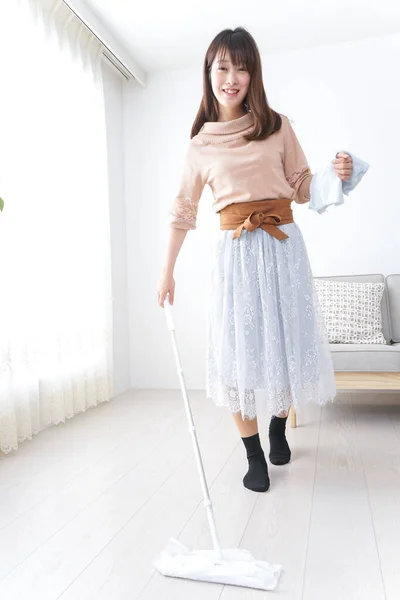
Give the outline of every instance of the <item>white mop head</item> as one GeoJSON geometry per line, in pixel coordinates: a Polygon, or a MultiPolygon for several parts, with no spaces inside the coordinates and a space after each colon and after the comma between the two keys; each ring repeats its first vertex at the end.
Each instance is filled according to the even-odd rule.
{"type": "Polygon", "coordinates": [[[154,565],[164,576],[177,577],[215,583],[233,585],[265,590],[275,590],[282,569],[282,565],[274,565],[254,559],[250,552],[240,549],[222,550],[223,561],[218,561],[215,550],[191,551],[172,537],[163,551],[154,561],[154,565]]]}

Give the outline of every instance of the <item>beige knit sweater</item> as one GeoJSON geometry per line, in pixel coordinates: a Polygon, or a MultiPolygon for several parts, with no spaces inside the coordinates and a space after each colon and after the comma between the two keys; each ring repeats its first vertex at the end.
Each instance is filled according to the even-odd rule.
{"type": "Polygon", "coordinates": [[[175,228],[195,229],[199,201],[205,185],[210,185],[214,198],[212,206],[215,212],[233,203],[270,199],[291,199],[298,203],[308,202],[310,198],[310,184],[312,175],[303,151],[287,117],[282,115],[282,128],[264,141],[247,141],[243,136],[250,131],[253,125],[253,118],[250,112],[241,117],[227,122],[206,122],[198,134],[190,140],[185,156],[179,189],[169,212],[169,225],[175,228]]]}

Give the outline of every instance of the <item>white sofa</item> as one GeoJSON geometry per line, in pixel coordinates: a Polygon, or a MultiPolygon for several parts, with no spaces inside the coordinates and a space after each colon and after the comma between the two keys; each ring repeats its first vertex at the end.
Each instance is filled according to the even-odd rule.
{"type": "Polygon", "coordinates": [[[341,281],[386,283],[381,305],[382,323],[382,332],[388,344],[330,344],[334,366],[336,372],[385,372],[400,373],[400,274],[395,274],[385,277],[381,274],[373,274],[369,275],[338,276],[315,278],[341,281]]]}
{"type": "MultiPolygon", "coordinates": [[[[370,275],[333,276],[314,278],[343,281],[362,282],[385,282],[385,287],[381,305],[382,323],[382,332],[388,344],[330,344],[335,372],[337,390],[390,390],[400,391],[400,274],[393,274],[386,277],[381,274],[372,274],[370,275]]],[[[296,427],[296,414],[292,407],[290,421],[292,427],[296,427]]]]}

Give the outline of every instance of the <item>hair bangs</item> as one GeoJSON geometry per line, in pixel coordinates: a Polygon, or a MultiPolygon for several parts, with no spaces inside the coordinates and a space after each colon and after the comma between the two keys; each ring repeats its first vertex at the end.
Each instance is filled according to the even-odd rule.
{"type": "Polygon", "coordinates": [[[255,59],[251,52],[249,45],[245,43],[242,37],[237,35],[228,34],[222,38],[221,38],[214,48],[214,56],[210,56],[210,67],[216,57],[219,60],[227,60],[227,55],[229,52],[233,65],[236,67],[244,67],[250,74],[254,72],[255,64],[255,59]]]}

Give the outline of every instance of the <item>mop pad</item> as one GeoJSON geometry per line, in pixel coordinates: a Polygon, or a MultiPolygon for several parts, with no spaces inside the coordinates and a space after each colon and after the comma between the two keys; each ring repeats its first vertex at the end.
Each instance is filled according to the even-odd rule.
{"type": "Polygon", "coordinates": [[[222,560],[216,558],[216,552],[212,550],[200,550],[192,551],[172,537],[160,556],[154,561],[154,565],[163,575],[207,582],[240,586],[264,590],[274,590],[277,584],[282,569],[281,565],[272,565],[266,562],[256,560],[248,550],[234,549],[222,550],[222,560]]]}
{"type": "Polygon", "coordinates": [[[183,397],[193,443],[195,457],[199,473],[204,503],[206,509],[211,536],[213,543],[213,550],[195,550],[191,551],[178,540],[171,538],[164,549],[154,561],[154,565],[160,573],[166,576],[215,583],[232,585],[264,590],[274,590],[278,582],[282,569],[282,565],[274,565],[264,561],[256,560],[251,553],[243,549],[221,549],[214,516],[212,503],[210,497],[195,426],[185,383],[176,341],[174,324],[172,318],[169,301],[165,300],[164,307],[168,328],[171,333],[173,348],[183,397]]]}

